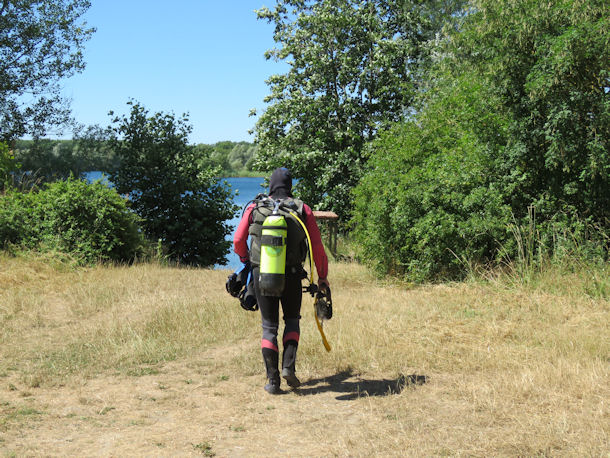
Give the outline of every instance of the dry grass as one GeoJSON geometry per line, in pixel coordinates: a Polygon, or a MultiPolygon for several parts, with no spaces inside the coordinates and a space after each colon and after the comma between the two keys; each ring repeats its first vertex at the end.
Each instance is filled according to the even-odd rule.
{"type": "Polygon", "coordinates": [[[258,346],[260,324],[258,314],[244,312],[223,288],[227,272],[163,267],[155,264],[79,269],[49,260],[0,257],[0,448],[8,455],[172,455],[263,456],[271,454],[302,456],[607,456],[610,449],[610,349],[608,281],[603,270],[575,269],[569,273],[548,272],[527,284],[507,277],[414,288],[399,283],[380,282],[356,264],[333,264],[331,270],[335,316],[325,327],[333,351],[325,353],[313,322],[311,300],[305,297],[297,373],[305,383],[299,392],[271,398],[262,391],[264,379],[258,346]]]}

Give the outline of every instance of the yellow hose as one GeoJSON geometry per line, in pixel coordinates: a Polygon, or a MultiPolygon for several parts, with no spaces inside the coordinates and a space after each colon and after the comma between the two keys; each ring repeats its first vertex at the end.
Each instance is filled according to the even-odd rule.
{"type": "MultiPolygon", "coordinates": [[[[299,217],[295,213],[291,211],[286,209],[301,226],[304,230],[308,241],[309,250],[310,272],[310,284],[313,285],[314,284],[313,263],[313,256],[312,245],[311,241],[310,236],[306,227],[299,217]]],[[[324,333],[322,324],[318,318],[316,311],[315,304],[315,298],[314,300],[314,315],[318,329],[322,338],[323,344],[327,352],[331,352],[331,348],[324,333]]]]}

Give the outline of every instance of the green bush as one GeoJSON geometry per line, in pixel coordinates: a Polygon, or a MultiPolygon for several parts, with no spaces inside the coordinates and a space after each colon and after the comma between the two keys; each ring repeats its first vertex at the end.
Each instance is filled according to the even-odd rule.
{"type": "Polygon", "coordinates": [[[14,156],[9,149],[7,144],[3,142],[0,142],[0,191],[9,186],[11,179],[11,174],[19,168],[19,164],[15,160],[14,156]]]}
{"type": "Polygon", "coordinates": [[[14,192],[10,192],[0,198],[0,241],[5,247],[8,243],[32,249],[57,251],[72,254],[84,263],[90,263],[98,261],[132,261],[142,250],[145,241],[138,227],[138,217],[127,208],[126,201],[114,190],[99,182],[90,184],[81,180],[70,179],[47,184],[42,191],[25,194],[14,192]]]}
{"type": "Polygon", "coordinates": [[[31,240],[34,234],[32,224],[34,220],[32,213],[33,209],[31,195],[21,193],[13,190],[9,190],[4,194],[0,196],[0,248],[10,245],[22,245],[31,240]]]}
{"type": "Polygon", "coordinates": [[[408,121],[381,135],[371,146],[370,169],[354,192],[356,207],[354,222],[356,238],[363,248],[362,256],[382,273],[406,276],[413,281],[459,278],[466,272],[465,265],[472,263],[484,264],[492,261],[500,240],[507,238],[510,209],[503,201],[501,190],[494,181],[496,167],[489,145],[505,143],[504,118],[493,112],[493,98],[483,96],[485,87],[475,80],[464,78],[442,88],[437,97],[431,97],[425,111],[421,113],[418,123],[408,121]]]}
{"type": "Polygon", "coordinates": [[[407,121],[382,135],[372,145],[368,171],[355,191],[355,233],[363,248],[363,256],[382,272],[404,275],[417,281],[462,277],[470,265],[516,261],[527,266],[567,255],[607,261],[610,217],[610,156],[608,152],[610,101],[608,94],[608,3],[596,0],[589,2],[511,2],[503,0],[480,0],[451,38],[443,43],[420,96],[420,109],[407,121]]]}

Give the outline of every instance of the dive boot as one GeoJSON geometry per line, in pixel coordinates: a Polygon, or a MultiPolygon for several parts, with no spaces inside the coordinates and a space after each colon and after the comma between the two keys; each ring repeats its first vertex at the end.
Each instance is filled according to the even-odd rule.
{"type": "Polygon", "coordinates": [[[274,394],[273,395],[281,393],[280,384],[280,380],[278,379],[269,379],[267,384],[264,387],[265,391],[270,394],[274,394]]]}
{"type": "Polygon", "coordinates": [[[268,383],[264,387],[265,391],[271,394],[278,394],[281,392],[280,387],[280,374],[278,370],[278,352],[268,348],[262,348],[262,352],[264,360],[266,371],[267,379],[268,383]]]}
{"type": "Polygon", "coordinates": [[[292,388],[298,388],[301,384],[300,380],[296,377],[294,369],[287,367],[286,367],[282,369],[282,376],[286,381],[288,385],[292,388]]]}

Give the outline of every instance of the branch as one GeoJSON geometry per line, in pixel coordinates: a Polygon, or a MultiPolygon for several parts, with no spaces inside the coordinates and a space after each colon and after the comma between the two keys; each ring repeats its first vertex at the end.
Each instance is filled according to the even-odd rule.
{"type": "Polygon", "coordinates": [[[7,7],[8,5],[9,0],[3,0],[2,7],[0,9],[0,15],[2,15],[7,7]]]}

